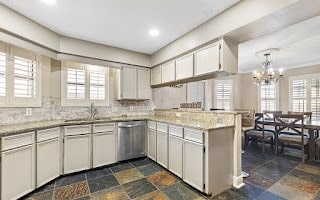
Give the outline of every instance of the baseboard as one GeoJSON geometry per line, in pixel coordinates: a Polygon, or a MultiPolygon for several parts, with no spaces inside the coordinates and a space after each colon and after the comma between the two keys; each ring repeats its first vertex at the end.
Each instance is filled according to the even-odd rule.
{"type": "Polygon", "coordinates": [[[245,185],[243,182],[243,178],[241,174],[240,176],[236,177],[237,176],[233,176],[233,187],[237,188],[238,189],[245,185]]]}

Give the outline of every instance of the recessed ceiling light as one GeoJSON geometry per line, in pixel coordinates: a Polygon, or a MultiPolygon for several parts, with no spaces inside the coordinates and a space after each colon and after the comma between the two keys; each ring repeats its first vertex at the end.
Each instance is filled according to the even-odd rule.
{"type": "Polygon", "coordinates": [[[51,6],[56,4],[56,0],[42,0],[40,1],[46,4],[51,6]]]}
{"type": "Polygon", "coordinates": [[[157,29],[152,29],[149,31],[149,35],[153,37],[156,37],[160,35],[160,31],[157,29]]]}

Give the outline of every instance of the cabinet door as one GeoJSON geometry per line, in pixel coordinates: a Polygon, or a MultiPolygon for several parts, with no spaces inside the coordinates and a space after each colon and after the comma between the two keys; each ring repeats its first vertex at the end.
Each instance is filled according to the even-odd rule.
{"type": "Polygon", "coordinates": [[[157,131],[157,150],[157,162],[161,165],[166,168],[168,168],[168,134],[157,131]]]}
{"type": "Polygon", "coordinates": [[[161,79],[161,66],[158,66],[151,69],[151,85],[154,85],[161,84],[162,80],[161,79]]]}
{"type": "Polygon", "coordinates": [[[184,140],[183,150],[183,180],[187,183],[199,190],[203,192],[204,176],[204,169],[203,164],[204,160],[203,149],[203,145],[195,142],[187,141],[189,140],[184,140]]]}
{"type": "Polygon", "coordinates": [[[92,135],[89,134],[85,135],[81,135],[71,136],[65,137],[64,148],[64,173],[70,173],[80,171],[87,169],[90,169],[91,163],[91,136],[92,135]]]}
{"type": "Polygon", "coordinates": [[[178,176],[182,178],[182,174],[183,154],[183,139],[181,138],[170,135],[169,138],[169,170],[178,176]]]}
{"type": "Polygon", "coordinates": [[[137,93],[137,98],[140,99],[150,99],[150,91],[151,93],[150,84],[150,70],[148,69],[138,68],[137,71],[137,78],[138,82],[137,93]]]}
{"type": "Polygon", "coordinates": [[[196,52],[195,55],[195,76],[196,76],[213,72],[218,71],[219,71],[220,57],[220,55],[219,42],[217,42],[196,52]]]}
{"type": "Polygon", "coordinates": [[[168,63],[163,65],[162,68],[162,83],[165,83],[170,82],[175,80],[175,62],[170,62],[168,63]]]}
{"type": "Polygon", "coordinates": [[[122,84],[121,83],[122,95],[122,99],[136,99],[137,95],[136,96],[137,84],[137,76],[136,74],[137,72],[135,67],[127,67],[127,66],[122,68],[122,76],[121,80],[122,84]]]}
{"type": "Polygon", "coordinates": [[[156,131],[152,129],[148,129],[148,157],[155,161],[156,161],[156,156],[157,152],[156,154],[157,149],[156,138],[156,131]]]}
{"type": "Polygon", "coordinates": [[[5,200],[12,199],[17,199],[35,189],[35,149],[33,144],[15,149],[2,152],[1,175],[1,199],[5,200]]]}
{"type": "Polygon", "coordinates": [[[54,179],[60,175],[61,168],[60,157],[60,138],[55,138],[57,139],[53,139],[37,143],[37,187],[39,187],[45,184],[54,179]]]}
{"type": "Polygon", "coordinates": [[[180,80],[182,79],[189,78],[193,77],[194,69],[193,53],[189,55],[185,56],[176,60],[176,80],[180,80]]]}
{"type": "Polygon", "coordinates": [[[113,132],[104,132],[102,133],[97,133],[93,134],[93,167],[97,167],[105,165],[112,164],[116,162],[116,142],[115,133],[113,132]]]}

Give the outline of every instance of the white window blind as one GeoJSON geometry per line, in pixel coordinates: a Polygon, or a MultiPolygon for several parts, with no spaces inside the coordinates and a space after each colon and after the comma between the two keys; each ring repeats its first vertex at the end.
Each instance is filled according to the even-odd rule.
{"type": "Polygon", "coordinates": [[[105,72],[90,72],[90,99],[93,100],[103,100],[105,99],[106,87],[106,76],[105,72]]]}
{"type": "Polygon", "coordinates": [[[292,108],[292,111],[297,112],[302,112],[307,111],[307,80],[303,79],[296,79],[298,80],[293,80],[291,86],[291,90],[292,100],[291,104],[292,108]]]}
{"type": "Polygon", "coordinates": [[[319,78],[313,79],[311,81],[311,112],[313,113],[312,118],[312,120],[319,121],[320,119],[320,76],[319,78]]]}
{"type": "Polygon", "coordinates": [[[85,70],[68,68],[67,71],[67,99],[85,99],[85,70]]]}
{"type": "Polygon", "coordinates": [[[6,96],[6,54],[2,52],[0,52],[0,96],[6,96]]]}
{"type": "Polygon", "coordinates": [[[220,109],[230,110],[233,109],[232,98],[232,81],[216,81],[215,84],[215,108],[220,109]]]}
{"type": "Polygon", "coordinates": [[[13,70],[14,78],[14,97],[16,97],[35,98],[37,94],[37,70],[36,61],[31,60],[15,56],[14,59],[14,72],[13,70]]]}
{"type": "Polygon", "coordinates": [[[277,108],[277,85],[275,84],[271,84],[273,85],[261,85],[260,88],[260,110],[263,111],[275,111],[277,108]]]}

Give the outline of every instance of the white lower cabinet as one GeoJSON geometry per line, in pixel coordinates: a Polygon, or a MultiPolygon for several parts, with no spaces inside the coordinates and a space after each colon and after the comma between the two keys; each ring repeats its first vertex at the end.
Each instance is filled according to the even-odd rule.
{"type": "Polygon", "coordinates": [[[156,141],[157,145],[157,162],[161,165],[166,168],[168,168],[168,134],[166,133],[160,132],[162,131],[157,131],[157,137],[156,141]]]}
{"type": "Polygon", "coordinates": [[[183,164],[183,140],[182,138],[170,135],[169,136],[169,170],[181,178],[182,178],[183,164]]]}
{"type": "Polygon", "coordinates": [[[34,143],[29,145],[20,147],[10,150],[2,152],[1,157],[1,199],[6,200],[17,199],[35,189],[35,147],[34,143]]]}
{"type": "Polygon", "coordinates": [[[105,165],[112,164],[116,162],[116,139],[115,132],[103,132],[99,133],[94,133],[93,136],[93,167],[97,167],[105,165]]]}
{"type": "Polygon", "coordinates": [[[90,169],[91,167],[91,134],[85,134],[87,135],[82,135],[66,136],[64,139],[64,174],[69,173],[75,172],[83,170],[90,169]]]}
{"type": "Polygon", "coordinates": [[[37,143],[37,187],[39,187],[58,177],[60,175],[61,169],[61,165],[60,158],[61,154],[60,139],[58,138],[54,138],[56,139],[53,139],[37,143]]]}
{"type": "Polygon", "coordinates": [[[157,142],[157,137],[156,130],[150,129],[148,129],[148,157],[155,161],[156,161],[157,157],[157,145],[156,140],[157,142]]]}
{"type": "Polygon", "coordinates": [[[183,142],[184,143],[183,148],[183,180],[200,191],[204,191],[204,163],[203,165],[204,157],[204,145],[196,142],[189,141],[184,139],[183,142]]]}

